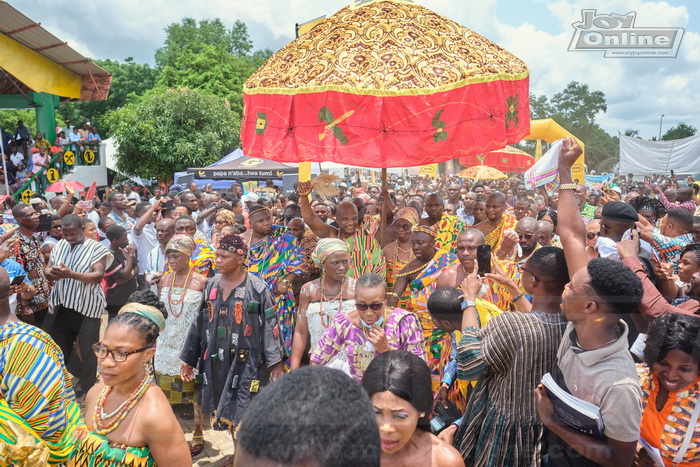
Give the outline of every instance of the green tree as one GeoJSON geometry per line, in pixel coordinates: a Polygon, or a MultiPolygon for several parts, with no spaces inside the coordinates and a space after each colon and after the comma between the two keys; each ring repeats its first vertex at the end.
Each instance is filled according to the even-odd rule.
{"type": "Polygon", "coordinates": [[[164,46],[158,49],[155,54],[156,65],[160,68],[164,68],[168,66],[175,66],[181,53],[188,50],[195,54],[201,52],[205,46],[219,47],[228,54],[243,56],[249,54],[252,49],[252,43],[248,35],[247,26],[242,22],[237,20],[229,31],[219,18],[211,20],[207,19],[198,22],[192,18],[186,17],[179,23],[170,24],[166,29],[166,38],[164,46]]]}
{"type": "Polygon", "coordinates": [[[15,130],[17,127],[17,122],[22,120],[24,125],[25,126],[30,129],[33,138],[37,132],[36,121],[36,113],[34,109],[4,109],[0,111],[0,127],[5,131],[13,135],[15,130]]]}
{"type": "Polygon", "coordinates": [[[117,163],[118,170],[146,178],[156,178],[161,181],[171,181],[174,173],[190,167],[199,167],[211,164],[237,147],[240,130],[240,117],[230,109],[225,100],[205,91],[185,88],[169,89],[160,87],[146,92],[142,97],[131,96],[122,108],[108,113],[106,118],[111,127],[118,146],[117,163]]]}
{"type": "Polygon", "coordinates": [[[696,128],[681,121],[679,124],[671,128],[663,135],[661,139],[665,141],[673,140],[678,139],[694,136],[697,132],[696,128]]]}
{"type": "Polygon", "coordinates": [[[156,52],[156,60],[162,71],[158,81],[160,85],[170,87],[186,87],[204,90],[228,100],[233,111],[241,114],[243,106],[242,99],[243,85],[249,76],[272,55],[272,51],[268,49],[251,53],[253,43],[249,40],[246,24],[237,20],[229,31],[219,19],[196,22],[186,17],[180,24],[172,24],[166,29],[167,37],[164,46],[156,52]]]}
{"type": "Polygon", "coordinates": [[[571,81],[562,92],[556,93],[550,100],[545,96],[539,96],[532,94],[530,98],[531,106],[531,118],[535,119],[544,118],[551,118],[568,131],[580,139],[585,144],[586,164],[589,169],[604,170],[602,164],[609,165],[609,161],[619,157],[619,149],[618,138],[610,135],[601,128],[595,121],[596,115],[607,110],[605,95],[601,91],[591,90],[587,84],[571,81]]]}
{"type": "Polygon", "coordinates": [[[128,57],[122,62],[111,60],[95,60],[96,63],[112,75],[110,91],[107,99],[100,101],[80,101],[63,104],[58,110],[57,120],[59,124],[63,124],[66,119],[70,119],[74,125],[88,119],[98,130],[103,139],[110,136],[111,128],[104,117],[108,111],[118,109],[126,103],[127,97],[131,94],[141,95],[146,91],[155,87],[158,74],[158,71],[147,64],[139,64],[134,62],[132,57],[128,57]]]}

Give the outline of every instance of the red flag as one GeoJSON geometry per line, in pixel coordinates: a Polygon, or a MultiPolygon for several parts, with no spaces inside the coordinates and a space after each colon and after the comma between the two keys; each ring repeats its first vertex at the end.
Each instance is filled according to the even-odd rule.
{"type": "Polygon", "coordinates": [[[86,195],[85,199],[86,201],[90,201],[95,197],[96,191],[96,181],[93,181],[86,195]]]}

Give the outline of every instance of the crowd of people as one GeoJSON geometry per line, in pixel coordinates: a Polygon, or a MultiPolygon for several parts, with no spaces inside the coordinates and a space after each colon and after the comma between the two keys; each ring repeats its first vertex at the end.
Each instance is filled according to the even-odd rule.
{"type": "Polygon", "coordinates": [[[477,466],[700,465],[700,345],[700,202],[697,184],[690,178],[682,186],[673,176],[619,177],[596,189],[572,181],[571,167],[582,151],[573,139],[565,139],[559,154],[559,191],[529,190],[518,175],[497,182],[449,178],[392,178],[386,191],[358,179],[339,184],[337,195],[319,196],[312,182],[299,182],[287,197],[273,188],[263,197],[235,183],[223,193],[195,185],[142,190],[127,183],[89,201],[70,190],[47,201],[41,196],[24,205],[7,197],[0,256],[0,465],[40,459],[52,465],[189,465],[204,449],[205,425],[231,433],[235,453],[221,465],[392,465],[477,466]],[[561,389],[597,408],[604,430],[596,437],[561,414],[559,402],[541,381],[547,374],[561,389]],[[196,421],[188,444],[178,418],[196,421]]]}
{"type": "Polygon", "coordinates": [[[56,127],[57,138],[53,141],[45,139],[42,132],[37,132],[33,134],[23,121],[18,121],[14,133],[9,133],[0,127],[0,136],[2,140],[2,149],[0,156],[4,159],[4,163],[0,170],[0,196],[14,193],[29,181],[41,168],[48,168],[54,151],[59,151],[64,148],[72,150],[75,154],[80,154],[92,144],[92,149],[102,141],[101,137],[95,127],[91,126],[89,121],[85,121],[78,127],[71,125],[71,120],[66,120],[66,127],[56,127]]]}

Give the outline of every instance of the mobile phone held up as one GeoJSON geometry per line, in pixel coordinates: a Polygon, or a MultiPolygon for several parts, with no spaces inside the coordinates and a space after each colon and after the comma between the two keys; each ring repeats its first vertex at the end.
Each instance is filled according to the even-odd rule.
{"type": "Polygon", "coordinates": [[[18,275],[14,277],[13,278],[10,284],[12,286],[14,286],[21,285],[24,281],[26,277],[26,275],[18,275]]]}
{"type": "Polygon", "coordinates": [[[491,246],[487,244],[481,244],[477,246],[477,250],[476,252],[477,256],[478,274],[482,276],[487,273],[491,273],[491,246]]]}

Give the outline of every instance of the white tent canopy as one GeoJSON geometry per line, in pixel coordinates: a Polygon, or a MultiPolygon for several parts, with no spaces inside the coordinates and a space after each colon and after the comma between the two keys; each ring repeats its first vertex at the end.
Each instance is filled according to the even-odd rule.
{"type": "Polygon", "coordinates": [[[689,175],[700,172],[700,135],[693,136],[681,139],[666,141],[651,141],[620,135],[620,160],[619,173],[625,174],[630,173],[636,175],[668,174],[672,170],[681,175],[689,175]]]}

